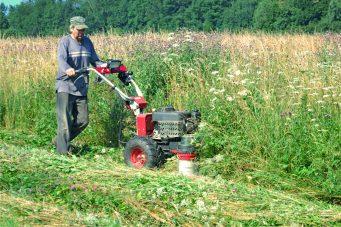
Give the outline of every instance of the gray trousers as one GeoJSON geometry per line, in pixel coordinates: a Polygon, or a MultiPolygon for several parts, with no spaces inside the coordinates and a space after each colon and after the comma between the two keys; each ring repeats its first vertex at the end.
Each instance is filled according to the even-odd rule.
{"type": "Polygon", "coordinates": [[[57,152],[64,154],[68,153],[70,146],[70,142],[85,129],[89,122],[88,111],[88,101],[86,96],[76,96],[63,92],[59,92],[57,95],[57,123],[58,125],[56,141],[57,152]]]}

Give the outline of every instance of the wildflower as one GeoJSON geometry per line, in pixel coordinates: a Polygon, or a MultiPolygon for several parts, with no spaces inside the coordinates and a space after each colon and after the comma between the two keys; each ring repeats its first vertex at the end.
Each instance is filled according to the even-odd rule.
{"type": "Polygon", "coordinates": [[[321,104],[325,102],[321,100],[320,101],[319,99],[316,103],[321,104]]]}
{"type": "Polygon", "coordinates": [[[198,210],[204,212],[202,211],[206,211],[206,209],[204,201],[200,199],[198,199],[196,203],[196,205],[198,209],[198,210]]]}
{"type": "Polygon", "coordinates": [[[209,91],[209,93],[212,93],[216,91],[216,89],[215,88],[211,88],[209,91]]]}
{"type": "Polygon", "coordinates": [[[207,123],[205,122],[201,122],[198,127],[199,127],[199,129],[205,128],[207,125],[207,123]]]}
{"type": "Polygon", "coordinates": [[[222,90],[217,90],[213,93],[216,94],[221,94],[225,92],[225,89],[220,89],[222,90]]]}
{"type": "Polygon", "coordinates": [[[226,75],[231,79],[235,78],[234,77],[234,75],[230,74],[226,75]]]}
{"type": "Polygon", "coordinates": [[[323,98],[326,98],[330,96],[331,95],[323,95],[323,98]]]}
{"type": "Polygon", "coordinates": [[[159,197],[160,196],[163,194],[164,187],[161,187],[157,189],[156,193],[159,197]]]}
{"type": "Polygon", "coordinates": [[[310,96],[317,96],[319,94],[315,92],[316,93],[312,93],[308,95],[310,96]]]}
{"type": "Polygon", "coordinates": [[[241,85],[242,83],[243,85],[247,83],[248,81],[248,79],[245,79],[241,81],[241,85]]]}
{"type": "Polygon", "coordinates": [[[315,122],[317,120],[314,118],[310,120],[312,121],[310,122],[315,122]]]}
{"type": "Polygon", "coordinates": [[[180,206],[188,206],[190,204],[188,199],[183,199],[180,204],[180,206]]]}
{"type": "Polygon", "coordinates": [[[171,46],[175,48],[180,46],[178,45],[180,44],[175,43],[171,46]]]}
{"type": "Polygon", "coordinates": [[[332,86],[328,86],[330,87],[323,87],[322,89],[325,91],[331,90],[335,88],[332,86]]]}
{"type": "Polygon", "coordinates": [[[240,69],[239,71],[238,69],[235,73],[236,76],[239,76],[241,73],[240,69]]]}
{"type": "Polygon", "coordinates": [[[246,89],[243,90],[238,92],[238,95],[243,96],[245,96],[250,92],[246,89]]]}
{"type": "Polygon", "coordinates": [[[210,74],[215,75],[216,75],[220,72],[218,71],[214,71],[210,74]]]}
{"type": "Polygon", "coordinates": [[[220,154],[219,154],[215,156],[214,159],[215,162],[219,162],[223,160],[224,158],[224,156],[220,154]]]}
{"type": "Polygon", "coordinates": [[[230,96],[226,96],[226,100],[230,102],[231,102],[235,99],[234,98],[230,96]]]}

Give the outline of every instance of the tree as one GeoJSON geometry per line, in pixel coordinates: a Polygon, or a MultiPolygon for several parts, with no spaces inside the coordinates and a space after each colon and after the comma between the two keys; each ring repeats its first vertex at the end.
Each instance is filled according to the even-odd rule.
{"type": "Polygon", "coordinates": [[[280,1],[262,0],[259,4],[255,12],[254,19],[254,24],[255,28],[267,30],[296,30],[315,31],[319,22],[320,22],[323,16],[327,14],[328,6],[330,0],[320,0],[316,1],[306,0],[294,0],[280,1]]]}
{"type": "Polygon", "coordinates": [[[341,2],[337,0],[331,0],[330,5],[329,3],[328,11],[327,15],[323,18],[319,25],[321,29],[322,30],[326,30],[340,32],[341,30],[341,2]]]}
{"type": "Polygon", "coordinates": [[[237,1],[233,1],[231,7],[226,8],[224,12],[223,25],[224,28],[232,29],[233,30],[247,28],[252,28],[253,24],[253,16],[259,0],[235,0],[237,1]]]}
{"type": "Polygon", "coordinates": [[[3,4],[5,3],[1,3],[0,6],[0,30],[3,30],[8,29],[9,25],[6,15],[7,7],[3,4]]]}

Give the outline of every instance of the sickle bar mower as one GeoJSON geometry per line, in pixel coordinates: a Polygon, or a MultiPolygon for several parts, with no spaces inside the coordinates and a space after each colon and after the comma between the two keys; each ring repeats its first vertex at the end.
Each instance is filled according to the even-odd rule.
{"type": "Polygon", "coordinates": [[[142,167],[152,168],[161,166],[165,162],[166,158],[176,154],[179,159],[179,169],[184,175],[192,175],[192,162],[196,155],[193,145],[191,143],[193,136],[200,122],[201,113],[197,110],[193,111],[177,111],[171,105],[150,113],[143,112],[147,106],[147,101],[144,99],[143,94],[138,86],[132,78],[132,73],[128,72],[127,69],[120,60],[109,60],[106,67],[87,68],[78,70],[78,73],[83,73],[88,71],[92,71],[97,74],[98,78],[105,81],[125,103],[125,107],[133,112],[136,117],[136,136],[130,139],[126,144],[124,154],[125,163],[130,166],[136,168],[144,168],[142,167]],[[129,96],[123,92],[104,75],[118,73],[118,78],[126,85],[131,84],[135,89],[137,96],[129,96]]]}

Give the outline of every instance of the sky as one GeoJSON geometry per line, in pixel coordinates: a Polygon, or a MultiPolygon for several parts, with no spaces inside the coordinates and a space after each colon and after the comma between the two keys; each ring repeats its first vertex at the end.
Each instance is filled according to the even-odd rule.
{"type": "Polygon", "coordinates": [[[14,5],[18,4],[23,0],[0,0],[0,3],[4,3],[6,5],[14,5]]]}

